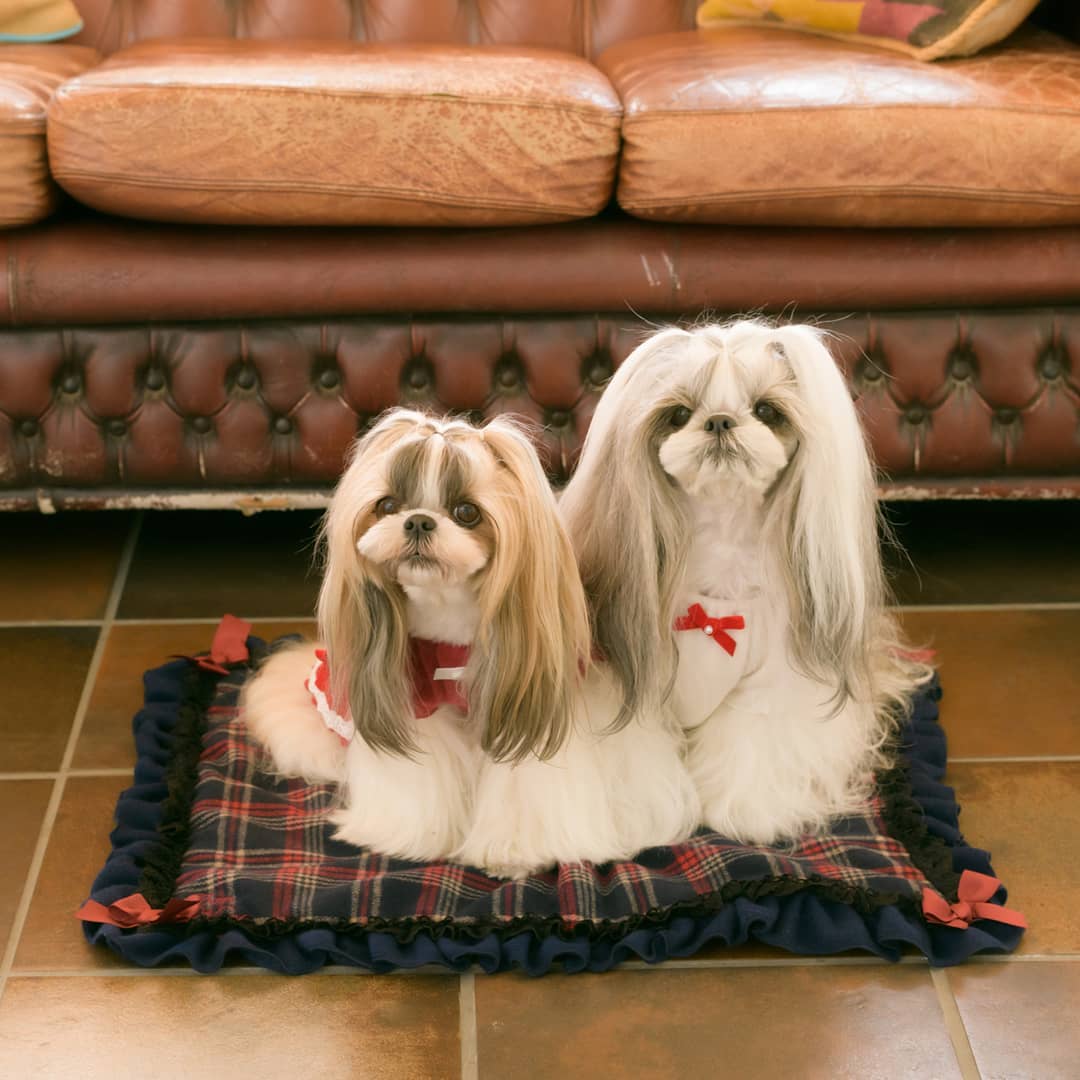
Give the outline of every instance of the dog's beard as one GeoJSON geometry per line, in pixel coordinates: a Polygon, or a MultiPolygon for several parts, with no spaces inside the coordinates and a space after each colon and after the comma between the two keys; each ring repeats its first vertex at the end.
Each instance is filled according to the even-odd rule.
{"type": "Polygon", "coordinates": [[[454,583],[463,579],[443,563],[426,552],[417,550],[404,554],[393,567],[393,575],[401,586],[410,586],[441,585],[454,583]]]}
{"type": "Polygon", "coordinates": [[[736,491],[764,496],[789,462],[784,447],[771,435],[755,437],[750,434],[733,434],[725,438],[694,438],[683,435],[673,435],[662,443],[659,450],[660,463],[665,472],[689,495],[696,498],[714,498],[726,496],[736,491]]]}

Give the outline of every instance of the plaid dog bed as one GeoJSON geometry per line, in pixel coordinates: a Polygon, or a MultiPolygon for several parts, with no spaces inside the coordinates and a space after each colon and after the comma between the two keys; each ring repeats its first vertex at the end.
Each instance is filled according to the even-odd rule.
{"type": "MultiPolygon", "coordinates": [[[[957,963],[976,951],[1010,951],[1019,942],[1023,918],[1003,908],[1004,890],[992,875],[987,854],[962,842],[952,791],[939,783],[945,763],[945,737],[937,722],[938,684],[921,692],[903,737],[902,762],[879,778],[878,795],[865,814],[838,821],[831,832],[785,848],[741,846],[704,830],[686,844],[643,852],[631,863],[564,865],[521,882],[499,882],[468,866],[446,863],[419,864],[366,852],[334,841],[324,816],[335,795],[330,788],[267,776],[264,759],[239,721],[236,701],[250,662],[213,663],[180,659],[146,674],[146,704],[133,723],[139,756],[134,785],[119,798],[112,853],[81,912],[87,937],[146,967],[181,957],[200,971],[216,971],[230,955],[276,970],[299,974],[333,962],[384,971],[436,962],[461,969],[477,963],[488,972],[516,965],[536,975],[556,965],[566,970],[603,970],[631,957],[654,961],[690,955],[710,941],[737,944],[754,939],[802,953],[830,953],[856,948],[897,960],[904,946],[915,946],[937,964],[957,963]]],[[[246,645],[257,658],[267,647],[252,637],[246,645]]]]}

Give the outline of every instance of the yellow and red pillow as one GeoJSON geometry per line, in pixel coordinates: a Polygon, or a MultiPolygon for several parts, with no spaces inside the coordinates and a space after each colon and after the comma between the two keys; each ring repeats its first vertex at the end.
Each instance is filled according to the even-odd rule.
{"type": "Polygon", "coordinates": [[[926,61],[951,56],[967,56],[993,44],[1014,31],[1035,8],[1039,0],[705,0],[697,10],[698,27],[715,30],[728,25],[752,23],[791,28],[832,36],[853,37],[871,44],[899,50],[926,61]]]}
{"type": "Polygon", "coordinates": [[[69,37],[79,32],[83,24],[78,12],[71,0],[0,0],[0,42],[48,42],[69,37]]]}

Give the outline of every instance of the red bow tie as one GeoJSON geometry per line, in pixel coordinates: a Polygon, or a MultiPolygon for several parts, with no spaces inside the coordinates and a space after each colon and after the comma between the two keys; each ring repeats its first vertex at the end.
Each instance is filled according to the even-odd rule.
{"type": "Polygon", "coordinates": [[[718,618],[709,617],[700,604],[694,604],[689,607],[687,614],[677,618],[674,624],[675,630],[701,629],[732,657],[736,650],[736,641],[726,630],[733,629],[740,630],[745,628],[744,616],[735,615],[718,618]]]}

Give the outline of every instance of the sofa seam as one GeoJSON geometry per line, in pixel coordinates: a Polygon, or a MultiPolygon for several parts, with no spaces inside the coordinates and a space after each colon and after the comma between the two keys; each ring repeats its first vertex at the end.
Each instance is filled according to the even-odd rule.
{"type": "Polygon", "coordinates": [[[302,87],[260,86],[171,82],[167,84],[133,82],[114,85],[93,84],[78,88],[77,94],[70,90],[57,96],[61,109],[70,102],[101,94],[121,95],[131,91],[144,92],[186,90],[212,93],[290,95],[300,97],[359,99],[378,101],[439,103],[450,101],[476,106],[514,107],[535,111],[559,111],[619,120],[624,116],[624,107],[616,92],[613,104],[605,105],[533,101],[526,99],[475,97],[451,92],[387,92],[355,91],[338,88],[310,89],[302,87]]]}
{"type": "Polygon", "coordinates": [[[620,205],[627,209],[634,208],[646,209],[687,207],[688,202],[715,202],[729,204],[741,202],[812,201],[840,196],[873,196],[945,199],[950,198],[972,201],[1000,201],[1018,204],[1035,204],[1049,206],[1080,207],[1080,192],[1074,195],[1041,194],[1036,192],[1012,191],[997,188],[984,190],[944,186],[915,188],[908,190],[897,187],[864,185],[857,187],[791,188],[752,193],[748,191],[696,194],[676,201],[668,200],[620,199],[620,205]]]}
{"type": "Polygon", "coordinates": [[[816,113],[831,115],[844,112],[858,113],[867,112],[923,110],[969,114],[974,113],[1034,114],[1056,117],[1064,116],[1080,118],[1080,110],[1065,108],[1058,109],[1035,106],[1015,106],[983,104],[960,105],[941,103],[923,103],[917,102],[850,105],[822,105],[812,106],[800,105],[766,106],[754,108],[721,109],[717,108],[689,109],[671,109],[652,107],[636,112],[624,102],[623,126],[663,120],[673,117],[704,117],[712,119],[734,116],[758,116],[799,113],[809,115],[816,113]]]}
{"type": "MultiPolygon", "coordinates": [[[[253,193],[281,195],[296,193],[318,195],[338,195],[352,198],[399,199],[421,203],[434,203],[442,206],[484,209],[493,208],[523,211],[540,214],[559,212],[580,214],[583,209],[580,205],[556,203],[541,204],[497,199],[472,200],[444,196],[421,190],[365,188],[313,184],[306,182],[283,181],[273,184],[260,180],[261,187],[253,193]]],[[[179,180],[164,180],[157,182],[152,179],[97,172],[56,169],[52,175],[58,182],[88,180],[151,190],[166,190],[172,188],[191,193],[252,191],[253,181],[239,180],[231,182],[197,184],[179,180]]],[[[606,199],[610,198],[612,185],[608,183],[606,199]]]]}

